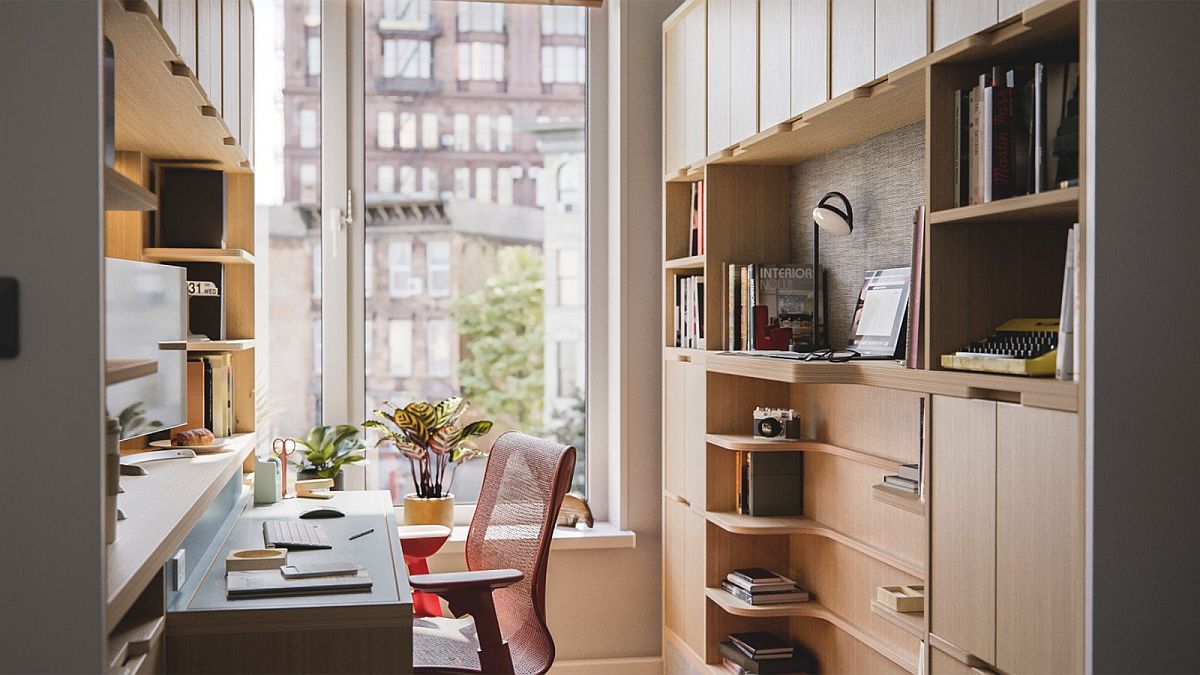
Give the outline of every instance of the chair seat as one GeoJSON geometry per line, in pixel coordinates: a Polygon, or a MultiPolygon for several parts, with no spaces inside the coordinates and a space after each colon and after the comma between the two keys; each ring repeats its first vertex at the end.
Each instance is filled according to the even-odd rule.
{"type": "Polygon", "coordinates": [[[479,644],[474,621],[469,615],[460,619],[436,617],[418,618],[413,621],[413,664],[415,668],[424,668],[437,667],[479,671],[481,667],[478,657],[479,644]]]}

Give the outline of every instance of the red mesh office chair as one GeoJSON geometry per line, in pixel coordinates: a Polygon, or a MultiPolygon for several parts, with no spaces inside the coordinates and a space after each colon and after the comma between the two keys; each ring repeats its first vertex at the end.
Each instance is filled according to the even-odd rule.
{"type": "Polygon", "coordinates": [[[466,543],[467,572],[411,576],[410,582],[413,589],[434,593],[446,599],[455,618],[424,618],[414,621],[413,641],[414,669],[417,673],[450,672],[543,674],[554,661],[554,644],[545,620],[545,584],[550,541],[563,499],[569,488],[575,465],[575,449],[510,431],[499,437],[493,445],[466,543]]]}

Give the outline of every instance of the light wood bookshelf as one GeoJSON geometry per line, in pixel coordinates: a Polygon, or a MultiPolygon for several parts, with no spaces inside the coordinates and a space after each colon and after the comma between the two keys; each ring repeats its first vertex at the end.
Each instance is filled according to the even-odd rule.
{"type": "Polygon", "coordinates": [[[109,211],[156,211],[158,202],[157,195],[110,167],[105,167],[105,181],[104,185],[105,199],[105,208],[109,211]]]}
{"type": "MultiPolygon", "coordinates": [[[[1078,425],[1084,411],[1081,382],[943,370],[938,357],[989,334],[1007,318],[1059,315],[1066,230],[1079,222],[1086,240],[1085,188],[1072,187],[963,207],[954,205],[954,90],[970,86],[985,66],[1077,59],[1085,83],[1087,66],[1083,41],[1087,0],[1032,0],[988,27],[970,29],[948,44],[785,119],[762,124],[755,133],[713,148],[703,134],[715,108],[721,140],[730,114],[710,100],[712,77],[782,77],[783,64],[759,60],[756,71],[732,72],[694,34],[718,0],[686,0],[664,24],[664,173],[662,186],[664,655],[667,672],[709,672],[721,666],[716,644],[738,630],[769,630],[814,650],[824,672],[915,672],[933,643],[959,665],[1017,672],[1038,659],[1077,671],[1082,652],[1080,529],[1083,456],[1078,437],[1058,431],[1078,425]],[[727,353],[724,303],[729,263],[789,263],[793,232],[808,233],[812,222],[791,223],[793,173],[797,164],[917,122],[924,122],[925,287],[921,368],[910,369],[891,361],[809,362],[727,353]],[[785,517],[753,517],[735,512],[740,452],[800,451],[804,453],[804,514],[785,517]],[[1003,536],[1063,565],[1038,608],[1059,622],[1053,636],[1035,635],[1018,608],[1020,593],[998,600],[1000,590],[1042,573],[994,544],[1003,536]],[[752,566],[773,569],[795,579],[813,594],[813,602],[768,607],[747,605],[717,587],[731,568],[752,566]],[[672,288],[679,275],[704,276],[706,350],[673,347],[672,288]],[[979,477],[962,457],[969,444],[947,432],[968,429],[975,404],[1003,410],[1007,427],[993,413],[993,459],[1006,449],[1018,466],[979,477]],[[991,619],[979,624],[927,604],[925,613],[900,614],[874,601],[878,586],[924,582],[931,596],[991,619]],[[766,441],[749,435],[755,406],[792,407],[802,415],[802,441],[766,441]],[[688,256],[691,183],[706,181],[707,240],[704,256],[688,256]],[[925,495],[944,495],[939,503],[887,489],[882,478],[921,460],[925,495]],[[1055,457],[1047,474],[1063,484],[1064,500],[1051,505],[1031,489],[1050,479],[1038,476],[1039,454],[1055,457]],[[958,622],[991,642],[992,650],[957,645],[935,628],[958,622]],[[961,519],[987,484],[994,499],[990,524],[961,519]],[[1032,514],[1039,508],[1066,534],[1057,542],[1032,514]],[[991,550],[972,543],[991,537],[991,550]]],[[[835,30],[816,31],[838,40],[835,30]]]]}
{"type": "Polygon", "coordinates": [[[174,248],[148,248],[143,251],[143,260],[150,262],[205,262],[220,263],[226,265],[254,265],[254,257],[250,252],[240,249],[174,248]]]}

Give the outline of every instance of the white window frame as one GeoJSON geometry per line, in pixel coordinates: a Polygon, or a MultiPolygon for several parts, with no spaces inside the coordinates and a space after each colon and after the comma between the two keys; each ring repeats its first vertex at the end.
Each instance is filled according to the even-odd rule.
{"type": "Polygon", "coordinates": [[[401,111],[398,117],[399,147],[407,150],[416,149],[418,141],[417,122],[417,116],[415,112],[409,111],[401,111]]]}
{"type": "Polygon", "coordinates": [[[450,274],[453,266],[453,256],[450,241],[446,240],[431,240],[426,242],[426,281],[428,295],[447,298],[452,292],[452,282],[450,274]],[[444,274],[446,281],[444,287],[436,285],[434,281],[436,274],[444,274]]]}

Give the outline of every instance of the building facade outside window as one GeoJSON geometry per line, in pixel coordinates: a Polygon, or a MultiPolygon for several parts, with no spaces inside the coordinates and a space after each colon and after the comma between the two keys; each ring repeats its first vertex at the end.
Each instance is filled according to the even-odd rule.
{"type": "Polygon", "coordinates": [[[383,40],[383,59],[382,70],[384,78],[429,79],[432,73],[432,44],[427,40],[422,40],[398,38],[391,38],[383,40]]]}
{"type": "Polygon", "coordinates": [[[315,77],[321,75],[321,45],[319,36],[309,36],[306,42],[306,67],[307,75],[315,77]]]}
{"type": "Polygon", "coordinates": [[[430,295],[439,296],[449,296],[451,291],[451,250],[449,241],[429,241],[426,250],[428,291],[430,295]]]}
{"type": "Polygon", "coordinates": [[[431,376],[445,377],[450,375],[452,362],[450,323],[447,319],[429,319],[427,323],[427,374],[431,376]]]}
{"type": "Polygon", "coordinates": [[[395,145],[395,114],[391,111],[380,111],[377,116],[376,137],[376,146],[381,149],[392,149],[395,145]]]}
{"type": "Polygon", "coordinates": [[[317,110],[310,108],[302,108],[300,111],[300,134],[299,139],[300,147],[309,149],[318,147],[320,141],[319,132],[319,122],[317,110]]]}
{"type": "Polygon", "coordinates": [[[300,200],[305,203],[316,203],[319,199],[319,173],[317,164],[313,163],[302,163],[299,169],[299,182],[300,186],[299,193],[300,200]]]}
{"type": "Polygon", "coordinates": [[[494,42],[466,42],[457,44],[458,79],[462,81],[493,81],[500,82],[504,81],[505,67],[505,53],[503,44],[494,42]]]}
{"type": "Polygon", "coordinates": [[[430,12],[431,4],[430,0],[382,0],[382,17],[388,29],[411,30],[420,30],[428,28],[430,23],[430,12]]]}
{"type": "Polygon", "coordinates": [[[457,13],[457,29],[459,33],[472,32],[478,32],[503,33],[505,29],[504,14],[504,7],[501,3],[485,2],[463,2],[458,4],[457,13]]]}
{"type": "Polygon", "coordinates": [[[411,241],[395,241],[388,244],[389,296],[394,297],[406,297],[419,292],[416,286],[420,284],[420,277],[413,277],[413,246],[411,241]]]}
{"type": "Polygon", "coordinates": [[[388,352],[389,374],[398,377],[409,377],[414,374],[412,361],[413,349],[413,322],[409,319],[390,319],[388,325],[388,352]]]}
{"type": "Polygon", "coordinates": [[[546,36],[555,35],[571,35],[580,36],[585,35],[587,17],[585,9],[580,7],[546,5],[541,7],[541,34],[546,36]]]}
{"type": "Polygon", "coordinates": [[[422,113],[422,148],[429,150],[434,150],[439,148],[440,142],[439,117],[436,113],[428,112],[422,113]]]}
{"type": "Polygon", "coordinates": [[[394,166],[385,164],[378,167],[377,172],[377,180],[376,191],[385,194],[390,194],[395,192],[395,181],[396,175],[394,166]]]}
{"type": "Polygon", "coordinates": [[[463,113],[456,113],[453,118],[454,122],[454,150],[465,152],[471,150],[470,141],[470,115],[463,113]]]}

